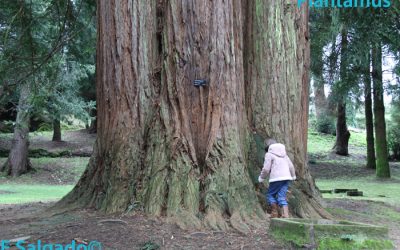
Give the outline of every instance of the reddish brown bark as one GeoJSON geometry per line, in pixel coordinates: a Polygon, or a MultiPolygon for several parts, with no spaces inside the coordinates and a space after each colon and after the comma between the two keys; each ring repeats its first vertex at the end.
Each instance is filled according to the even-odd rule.
{"type": "MultiPolygon", "coordinates": [[[[249,53],[245,59],[246,71],[245,77],[246,97],[246,105],[249,122],[255,137],[272,137],[286,145],[289,155],[293,159],[297,175],[299,179],[294,186],[292,191],[294,195],[290,198],[290,207],[293,213],[302,217],[325,217],[329,216],[319,204],[319,195],[309,171],[307,163],[308,98],[310,57],[308,23],[308,10],[306,6],[299,9],[294,1],[289,2],[273,1],[266,2],[262,1],[250,2],[246,31],[246,43],[249,47],[244,49],[249,53]]],[[[257,162],[253,160],[250,166],[257,162]]]]}
{"type": "MultiPolygon", "coordinates": [[[[272,53],[267,71],[272,74],[269,79],[278,78],[267,89],[271,109],[258,113],[254,111],[261,108],[260,104],[255,105],[249,97],[252,92],[257,93],[256,87],[245,86],[245,79],[251,75],[244,74],[243,27],[245,15],[241,1],[160,1],[156,3],[133,2],[129,5],[123,1],[98,1],[97,86],[98,138],[88,167],[74,190],[60,202],[58,206],[75,206],[93,207],[108,212],[118,212],[139,208],[151,214],[174,217],[181,226],[199,227],[203,224],[214,229],[225,230],[231,226],[243,232],[249,232],[248,225],[264,215],[256,195],[253,176],[249,174],[256,166],[249,156],[253,139],[249,124],[260,119],[273,122],[262,127],[265,131],[286,143],[297,165],[304,192],[311,197],[317,193],[307,168],[306,159],[308,89],[308,67],[307,16],[306,9],[298,10],[294,0],[288,13],[281,9],[279,15],[288,15],[289,37],[285,38],[286,46],[279,49],[292,48],[285,56],[278,53],[272,53]],[[195,79],[206,80],[206,86],[194,86],[195,79]],[[298,47],[292,43],[292,37],[302,44],[298,47]],[[273,72],[274,63],[281,65],[278,71],[273,72]],[[297,72],[291,76],[290,70],[297,72]],[[283,81],[285,85],[276,86],[283,81]]],[[[301,201],[296,207],[298,215],[315,215],[315,199],[301,201]]],[[[283,6],[270,3],[261,11],[272,12],[273,8],[283,6]]],[[[297,198],[302,199],[304,195],[299,189],[297,198]]],[[[273,23],[267,23],[274,33],[273,23]]],[[[254,44],[262,41],[254,39],[254,44]]]]}

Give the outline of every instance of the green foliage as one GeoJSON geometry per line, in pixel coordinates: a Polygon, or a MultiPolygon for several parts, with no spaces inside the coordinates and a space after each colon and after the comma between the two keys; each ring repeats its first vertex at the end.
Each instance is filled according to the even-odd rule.
{"type": "Polygon", "coordinates": [[[316,114],[310,113],[308,123],[308,127],[313,131],[315,131],[321,133],[335,135],[336,133],[335,122],[335,118],[327,115],[322,115],[318,120],[315,115],[316,114]]]}
{"type": "Polygon", "coordinates": [[[23,1],[3,0],[0,13],[0,88],[6,95],[1,95],[0,102],[17,102],[20,84],[30,84],[32,90],[30,94],[30,112],[45,116],[50,120],[63,120],[70,115],[87,122],[89,118],[89,113],[95,106],[93,96],[90,100],[82,93],[81,89],[89,89],[93,91],[95,47],[95,2],[84,0],[70,1],[23,1]]]}
{"type": "Polygon", "coordinates": [[[156,250],[160,248],[160,246],[158,244],[151,241],[146,241],[148,242],[143,243],[140,249],[141,250],[156,250]]]}
{"type": "Polygon", "coordinates": [[[85,101],[80,95],[80,88],[81,80],[88,77],[88,74],[94,73],[94,66],[90,65],[81,65],[75,62],[68,62],[68,57],[62,57],[58,63],[60,63],[59,68],[54,67],[50,70],[55,70],[55,72],[51,72],[43,77],[41,87],[35,90],[35,108],[34,112],[45,114],[45,116],[51,119],[66,120],[69,115],[84,121],[90,120],[89,111],[95,107],[95,101],[85,101]],[[53,76],[50,79],[49,76],[53,76]]]}
{"type": "Polygon", "coordinates": [[[38,132],[51,131],[53,130],[51,129],[53,129],[51,124],[47,123],[41,123],[36,131],[38,132]]]}
{"type": "Polygon", "coordinates": [[[387,138],[389,153],[390,153],[390,157],[397,160],[400,160],[400,102],[397,98],[395,99],[394,99],[392,103],[392,107],[390,111],[391,117],[391,122],[389,123],[388,130],[388,134],[387,138]]]}
{"type": "Polygon", "coordinates": [[[388,141],[388,147],[390,155],[391,158],[393,159],[400,160],[400,127],[392,126],[390,126],[388,130],[388,137],[387,135],[388,141]]]}
{"type": "Polygon", "coordinates": [[[370,70],[370,53],[372,45],[381,44],[385,55],[389,53],[393,56],[396,63],[395,72],[400,72],[400,21],[399,16],[400,2],[395,0],[390,8],[367,9],[359,8],[327,9],[311,8],[310,17],[311,55],[311,71],[314,81],[320,81],[331,86],[331,92],[329,98],[333,104],[342,98],[347,102],[347,110],[346,114],[348,124],[360,128],[365,127],[359,123],[365,121],[357,116],[363,97],[364,81],[371,75],[370,70]],[[345,50],[342,51],[341,34],[345,30],[348,42],[345,50]],[[340,67],[344,68],[343,72],[340,67]]]}
{"type": "Polygon", "coordinates": [[[13,132],[14,122],[15,121],[11,121],[5,120],[6,121],[1,121],[0,126],[0,133],[11,133],[13,132]]]}
{"type": "Polygon", "coordinates": [[[321,133],[329,134],[334,135],[336,134],[336,130],[335,121],[333,117],[326,115],[322,116],[316,122],[316,130],[321,133]]]}

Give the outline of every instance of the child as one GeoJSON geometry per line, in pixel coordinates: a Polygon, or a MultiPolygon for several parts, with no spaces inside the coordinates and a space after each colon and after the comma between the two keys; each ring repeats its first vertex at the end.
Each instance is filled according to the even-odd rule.
{"type": "Polygon", "coordinates": [[[286,196],[290,182],[296,179],[295,170],[293,164],[289,158],[286,153],[285,146],[282,144],[278,143],[273,139],[268,139],[265,141],[266,151],[265,158],[263,168],[258,179],[260,183],[264,181],[267,175],[269,175],[269,186],[267,196],[267,202],[272,208],[271,214],[271,218],[275,218],[278,217],[278,204],[282,209],[282,218],[288,218],[289,216],[288,205],[287,201],[286,196]]]}

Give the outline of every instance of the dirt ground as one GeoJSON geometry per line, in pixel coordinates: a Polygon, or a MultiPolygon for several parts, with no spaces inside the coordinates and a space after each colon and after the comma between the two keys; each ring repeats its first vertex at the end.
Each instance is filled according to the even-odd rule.
{"type": "MultiPolygon", "coordinates": [[[[45,211],[54,203],[33,203],[18,205],[0,205],[0,240],[5,239],[9,240],[24,237],[29,237],[28,242],[33,243],[39,240],[43,242],[69,244],[72,240],[89,242],[95,240],[101,242],[105,249],[140,249],[149,250],[154,249],[158,246],[162,249],[285,249],[275,242],[268,236],[269,220],[263,221],[261,228],[253,230],[251,234],[245,236],[235,231],[227,232],[210,231],[205,229],[200,231],[188,230],[183,230],[162,218],[151,218],[141,213],[111,216],[90,210],[83,210],[71,212],[67,214],[50,215],[45,211]]],[[[58,152],[68,150],[79,156],[79,151],[90,155],[96,135],[88,134],[85,130],[63,132],[63,142],[53,142],[42,136],[32,136],[30,149],[43,149],[49,152],[58,152]]],[[[38,170],[30,175],[30,180],[36,183],[51,185],[64,184],[73,184],[78,180],[71,175],[71,162],[66,158],[62,157],[51,160],[34,167],[38,170]]],[[[10,147],[10,141],[2,140],[0,144],[0,148],[6,149],[10,147]]]]}
{"type": "MultiPolygon", "coordinates": [[[[248,235],[243,235],[235,231],[227,232],[205,230],[183,230],[162,218],[149,217],[139,212],[133,214],[117,215],[107,215],[91,210],[81,210],[61,214],[51,215],[46,211],[53,203],[35,203],[16,205],[0,205],[0,240],[8,240],[23,237],[30,237],[27,241],[33,243],[39,240],[43,242],[69,244],[73,240],[80,242],[100,241],[105,249],[141,249],[145,250],[160,249],[289,249],[274,241],[268,233],[269,218],[262,222],[262,227],[255,229],[248,235]]],[[[386,225],[389,229],[389,236],[394,242],[398,249],[400,249],[400,208],[392,207],[387,204],[369,201],[346,199],[324,199],[328,211],[337,218],[379,225],[386,225]],[[387,213],[394,213],[396,220],[391,220],[387,213]]],[[[354,161],[332,154],[323,156],[319,155],[310,155],[310,168],[314,177],[327,179],[348,176],[363,176],[373,174],[373,170],[369,170],[363,167],[353,167],[365,160],[363,155],[351,155],[354,161]]],[[[31,144],[33,148],[40,148],[53,152],[67,149],[76,152],[91,152],[95,136],[88,134],[84,131],[65,132],[63,142],[50,142],[48,138],[34,137],[31,144]]],[[[51,185],[62,184],[73,184],[77,181],[68,169],[73,169],[74,165],[65,158],[56,158],[55,162],[50,162],[41,165],[39,170],[30,177],[36,182],[51,185]]],[[[395,171],[400,171],[400,165],[398,164],[391,168],[395,171]]],[[[8,147],[7,142],[2,141],[0,147],[8,147]]]]}
{"type": "Polygon", "coordinates": [[[140,213],[116,216],[106,216],[94,211],[86,210],[64,214],[60,214],[49,217],[43,217],[43,211],[53,203],[35,203],[20,205],[0,205],[0,239],[13,239],[21,237],[30,237],[28,242],[35,242],[39,239],[43,242],[69,244],[72,240],[89,242],[95,240],[101,242],[104,249],[140,249],[151,250],[158,246],[162,249],[286,249],[272,241],[268,234],[269,220],[264,221],[262,227],[248,235],[242,235],[237,232],[203,231],[183,230],[173,224],[165,222],[163,218],[150,218],[140,213]]]}
{"type": "MultiPolygon", "coordinates": [[[[227,232],[204,230],[197,231],[191,230],[183,230],[174,224],[168,223],[162,218],[148,217],[141,213],[121,215],[106,215],[90,210],[82,210],[49,216],[42,212],[54,204],[52,203],[33,203],[20,205],[0,205],[0,239],[13,239],[21,237],[29,237],[29,244],[41,240],[42,242],[67,244],[74,240],[78,242],[88,242],[96,240],[102,243],[103,249],[142,249],[146,250],[155,249],[288,249],[288,247],[273,241],[268,233],[269,219],[265,220],[262,227],[248,235],[243,235],[237,232],[227,232]]],[[[400,213],[399,209],[375,202],[346,199],[325,199],[327,207],[336,218],[380,225],[385,225],[389,227],[389,236],[394,242],[396,249],[400,249],[400,229],[398,223],[378,215],[382,209],[392,209],[400,213]]]]}

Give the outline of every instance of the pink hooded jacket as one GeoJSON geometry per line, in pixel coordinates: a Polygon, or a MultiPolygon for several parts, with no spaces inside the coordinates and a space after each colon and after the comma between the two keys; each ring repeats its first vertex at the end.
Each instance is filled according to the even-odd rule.
{"type": "Polygon", "coordinates": [[[286,153],[285,146],[279,143],[275,143],[270,145],[268,151],[265,155],[264,165],[259,178],[263,180],[269,175],[269,183],[273,182],[287,180],[296,180],[295,170],[293,164],[289,158],[286,153]]]}

